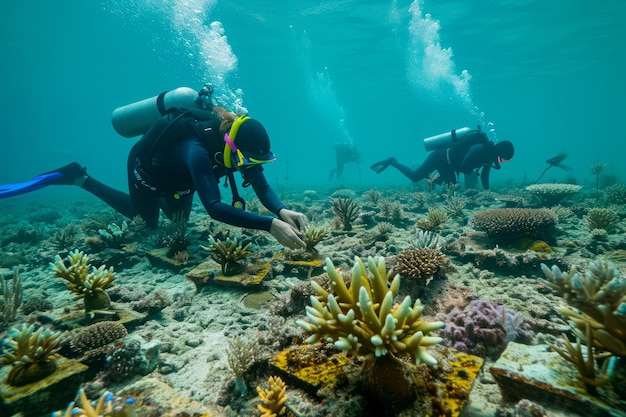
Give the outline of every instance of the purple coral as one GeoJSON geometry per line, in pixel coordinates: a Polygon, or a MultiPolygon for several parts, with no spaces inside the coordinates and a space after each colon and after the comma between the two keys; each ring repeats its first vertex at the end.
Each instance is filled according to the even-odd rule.
{"type": "Polygon", "coordinates": [[[515,341],[526,343],[532,343],[534,334],[530,327],[532,323],[519,312],[509,309],[503,305],[495,305],[486,300],[474,300],[463,309],[455,308],[448,314],[445,320],[446,325],[440,332],[440,336],[444,338],[444,344],[460,351],[481,356],[496,358],[502,353],[508,342],[515,341]]]}

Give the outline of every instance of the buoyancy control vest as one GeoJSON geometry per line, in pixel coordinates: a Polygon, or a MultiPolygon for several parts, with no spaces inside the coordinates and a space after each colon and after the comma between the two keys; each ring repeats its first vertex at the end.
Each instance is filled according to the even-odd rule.
{"type": "MultiPolygon", "coordinates": [[[[213,158],[223,150],[223,142],[219,136],[220,119],[213,111],[212,96],[213,86],[207,82],[199,92],[187,87],[182,87],[133,103],[115,109],[112,114],[112,123],[115,130],[121,135],[128,138],[143,135],[137,145],[135,170],[148,180],[154,179],[161,183],[168,181],[159,171],[160,160],[178,141],[192,136],[197,137],[213,158]]],[[[233,197],[232,205],[245,210],[245,201],[239,196],[233,176],[232,170],[225,168],[221,160],[216,162],[212,168],[217,178],[227,175],[233,197]]],[[[188,187],[192,188],[191,179],[188,187]]]]}
{"type": "Polygon", "coordinates": [[[219,144],[218,135],[220,120],[210,113],[206,114],[204,119],[200,119],[196,117],[187,109],[183,109],[173,108],[154,122],[138,143],[139,148],[137,154],[138,159],[140,159],[142,167],[147,171],[151,171],[157,164],[158,159],[163,155],[171,151],[174,146],[181,140],[192,137],[196,137],[207,150],[211,152],[211,143],[214,142],[219,144]]]}
{"type": "Polygon", "coordinates": [[[447,157],[453,166],[456,164],[460,164],[471,147],[478,144],[489,145],[489,144],[494,145],[489,140],[486,134],[479,129],[475,130],[471,130],[464,135],[463,139],[454,143],[447,148],[447,157]]]}

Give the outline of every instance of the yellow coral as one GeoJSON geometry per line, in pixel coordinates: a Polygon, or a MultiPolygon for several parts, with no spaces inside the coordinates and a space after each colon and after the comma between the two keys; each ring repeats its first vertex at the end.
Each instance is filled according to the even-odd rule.
{"type": "Polygon", "coordinates": [[[121,398],[115,398],[111,392],[107,391],[99,398],[97,402],[91,403],[87,397],[83,389],[79,389],[79,394],[81,407],[75,407],[72,401],[65,411],[58,411],[51,414],[54,417],[135,417],[135,402],[131,399],[126,400],[123,404],[115,404],[121,402],[121,398]]]}
{"type": "Polygon", "coordinates": [[[90,259],[88,255],[81,251],[76,250],[70,252],[68,258],[69,268],[58,254],[50,264],[54,272],[56,277],[62,278],[67,281],[67,288],[74,293],[75,297],[84,299],[85,309],[88,312],[95,310],[105,310],[109,308],[111,302],[109,297],[104,290],[113,286],[113,282],[116,278],[113,266],[107,269],[105,265],[96,268],[89,263],[90,259]]]}
{"type": "Polygon", "coordinates": [[[420,320],[423,307],[418,299],[411,307],[411,299],[408,295],[400,304],[392,304],[400,285],[400,276],[395,274],[390,285],[384,257],[368,258],[367,266],[356,256],[349,289],[329,258],[326,259],[326,271],[329,277],[334,294],[330,294],[318,284],[312,281],[312,286],[317,296],[311,296],[311,306],[307,306],[306,311],[308,322],[300,320],[296,324],[312,334],[305,342],[314,343],[320,340],[330,340],[334,342],[335,347],[347,353],[362,355],[370,358],[383,356],[389,354],[408,354],[417,363],[436,364],[436,359],[426,351],[425,347],[439,343],[443,340],[439,337],[428,336],[430,332],[444,327],[444,322],[427,322],[420,320]]]}
{"type": "Polygon", "coordinates": [[[328,232],[327,228],[319,227],[311,227],[307,228],[304,240],[306,245],[306,250],[312,252],[316,252],[315,246],[320,242],[327,236],[328,232]]]}
{"type": "Polygon", "coordinates": [[[233,239],[227,238],[224,242],[209,235],[209,246],[199,246],[204,250],[210,252],[210,255],[213,260],[220,264],[223,275],[234,275],[240,273],[243,269],[238,262],[248,256],[251,242],[244,246],[240,245],[237,239],[233,239]]]}
{"type": "Polygon", "coordinates": [[[42,379],[49,375],[56,370],[55,360],[61,333],[52,331],[45,327],[35,328],[35,325],[22,324],[18,327],[10,329],[4,342],[4,346],[0,362],[13,365],[7,377],[7,382],[12,385],[17,386],[25,385],[42,379]]]}
{"type": "Polygon", "coordinates": [[[285,404],[288,398],[285,394],[286,392],[286,386],[280,377],[274,377],[270,376],[268,381],[270,385],[269,389],[262,389],[261,387],[257,387],[257,391],[260,398],[264,404],[257,405],[258,409],[262,412],[261,417],[272,417],[284,415],[286,411],[286,407],[285,404]]]}
{"type": "Polygon", "coordinates": [[[550,246],[545,242],[540,240],[537,240],[530,246],[528,250],[537,252],[546,253],[554,253],[554,252],[550,246]]]}

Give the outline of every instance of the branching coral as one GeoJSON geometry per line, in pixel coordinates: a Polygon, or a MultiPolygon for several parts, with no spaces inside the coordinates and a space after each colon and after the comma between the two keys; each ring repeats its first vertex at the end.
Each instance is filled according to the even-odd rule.
{"type": "Polygon", "coordinates": [[[626,280],[612,262],[600,260],[589,264],[584,275],[579,274],[573,266],[569,272],[562,272],[556,265],[549,269],[545,264],[541,265],[542,270],[547,279],[546,283],[567,301],[570,305],[584,314],[577,313],[566,307],[559,309],[571,319],[583,333],[584,331],[584,322],[589,321],[592,325],[592,332],[594,340],[601,343],[615,354],[621,356],[626,356],[626,280]],[[581,318],[585,315],[586,319],[581,318]]]}
{"type": "Polygon", "coordinates": [[[418,299],[412,306],[409,295],[399,304],[393,304],[393,299],[398,293],[401,278],[397,275],[390,282],[384,258],[368,258],[367,266],[356,256],[349,289],[341,275],[335,268],[331,260],[326,258],[326,272],[330,280],[333,294],[329,293],[313,280],[312,285],[316,295],[311,297],[311,306],[306,306],[307,322],[301,320],[296,323],[312,335],[305,342],[312,343],[322,340],[332,341],[337,348],[347,353],[362,355],[371,359],[388,355],[408,355],[417,363],[436,364],[435,358],[428,353],[425,348],[440,342],[442,338],[430,336],[430,332],[444,327],[444,322],[427,322],[420,319],[423,307],[418,299]]]}
{"type": "Polygon", "coordinates": [[[74,223],[69,223],[62,231],[58,231],[53,235],[51,239],[51,243],[59,250],[65,250],[71,248],[75,244],[78,233],[78,229],[74,223]]]}
{"type": "Polygon", "coordinates": [[[376,232],[375,236],[377,240],[383,240],[383,241],[388,239],[390,234],[392,233],[394,228],[393,224],[385,221],[381,221],[383,222],[378,223],[376,227],[376,232]]]}
{"type": "Polygon", "coordinates": [[[446,197],[446,209],[452,216],[464,218],[464,214],[463,210],[466,206],[468,202],[467,198],[462,196],[458,196],[456,193],[446,197]]]}
{"type": "Polygon", "coordinates": [[[550,212],[551,210],[557,218],[557,222],[561,222],[570,218],[573,216],[573,212],[571,208],[566,207],[559,205],[555,205],[550,208],[550,212]]]}
{"type": "Polygon", "coordinates": [[[546,234],[551,230],[556,223],[556,217],[554,213],[547,209],[515,208],[502,208],[479,211],[475,214],[471,222],[473,227],[478,230],[485,231],[489,237],[508,237],[510,238],[528,235],[532,236],[546,234]]]}
{"type": "Polygon", "coordinates": [[[234,275],[241,272],[243,268],[239,263],[239,261],[245,259],[248,255],[251,242],[242,247],[236,238],[232,239],[228,238],[224,241],[209,236],[209,246],[199,246],[203,249],[209,252],[212,259],[219,264],[224,275],[234,275]]]}
{"type": "Polygon", "coordinates": [[[382,197],[382,193],[379,190],[375,189],[369,189],[364,195],[372,204],[377,205],[380,201],[382,197]]]}
{"type": "Polygon", "coordinates": [[[245,383],[244,376],[245,373],[256,359],[256,355],[257,341],[246,339],[242,337],[236,337],[236,338],[228,341],[227,357],[229,366],[235,377],[235,387],[241,394],[245,394],[247,391],[247,387],[245,383]]]}
{"type": "Polygon", "coordinates": [[[16,317],[16,314],[21,304],[22,298],[21,280],[17,271],[15,271],[12,281],[12,285],[7,284],[6,280],[0,275],[0,293],[2,296],[0,299],[0,331],[9,326],[16,317]]]}
{"type": "Polygon", "coordinates": [[[107,391],[96,401],[92,402],[87,398],[83,389],[79,389],[79,395],[81,407],[75,407],[75,403],[71,402],[65,411],[58,411],[52,414],[53,417],[103,417],[107,416],[116,417],[135,417],[135,401],[131,399],[124,400],[118,397],[114,397],[113,393],[107,391]]]}
{"type": "Polygon", "coordinates": [[[343,230],[348,231],[352,230],[352,223],[354,223],[358,217],[360,213],[360,207],[359,203],[355,200],[350,197],[348,198],[335,198],[332,203],[332,208],[337,220],[343,228],[343,230]]]}
{"type": "Polygon", "coordinates": [[[436,185],[438,178],[439,180],[440,174],[437,172],[433,172],[435,173],[431,173],[427,178],[427,181],[429,185],[429,190],[432,192],[434,189],[435,183],[436,185]]]}
{"type": "Polygon", "coordinates": [[[435,230],[449,219],[449,217],[445,209],[440,207],[429,209],[427,213],[425,218],[418,220],[417,225],[418,228],[430,231],[435,230]]]}
{"type": "MultiPolygon", "coordinates": [[[[621,357],[626,356],[626,280],[611,262],[600,260],[589,264],[583,276],[573,267],[567,272],[563,272],[556,266],[549,268],[544,264],[540,264],[546,279],[545,283],[565,299],[570,306],[561,306],[556,309],[567,318],[573,326],[576,337],[587,345],[588,351],[595,349],[595,354],[599,356],[604,352],[621,357]]],[[[576,363],[578,369],[587,369],[586,374],[581,374],[588,384],[593,378],[584,364],[576,363]]],[[[572,359],[580,356],[570,355],[572,359]]]]}
{"type": "Polygon", "coordinates": [[[177,253],[186,250],[190,243],[187,231],[187,220],[181,211],[173,215],[170,221],[166,223],[162,233],[157,237],[156,242],[157,246],[162,247],[167,247],[168,251],[167,256],[172,257],[177,253]]]}
{"type": "Polygon", "coordinates": [[[618,223],[619,222],[619,218],[617,214],[614,210],[606,208],[591,208],[587,214],[584,218],[587,224],[589,231],[600,229],[604,230],[608,233],[613,231],[618,223]]]}
{"type": "Polygon", "coordinates": [[[615,184],[608,187],[604,190],[604,197],[603,199],[606,205],[622,205],[626,204],[626,185],[619,183],[621,184],[615,184]]]}
{"type": "Polygon", "coordinates": [[[32,325],[23,324],[8,331],[8,338],[4,340],[4,348],[0,359],[3,363],[13,365],[7,377],[7,381],[10,385],[21,386],[40,380],[53,373],[56,369],[56,353],[60,340],[61,333],[52,331],[45,327],[36,327],[32,325]]]}
{"type": "Polygon", "coordinates": [[[120,227],[117,223],[110,223],[106,229],[99,229],[98,232],[103,241],[107,247],[116,248],[120,248],[124,242],[128,240],[130,233],[127,221],[123,221],[120,227]]]}
{"type": "Polygon", "coordinates": [[[260,387],[257,387],[257,392],[263,404],[257,405],[258,409],[262,412],[261,417],[274,417],[286,414],[287,409],[285,404],[288,399],[286,395],[286,386],[280,377],[276,377],[270,376],[268,380],[270,385],[269,389],[264,389],[260,387]]]}
{"type": "Polygon", "coordinates": [[[416,228],[416,233],[414,238],[410,240],[412,246],[419,248],[439,248],[439,239],[440,235],[431,231],[416,228]]]}
{"type": "Polygon", "coordinates": [[[326,238],[328,233],[328,229],[321,227],[308,227],[304,239],[306,246],[306,250],[309,252],[316,253],[317,251],[315,248],[316,245],[326,238]]]}
{"type": "Polygon", "coordinates": [[[580,334],[576,334],[576,343],[572,344],[569,339],[564,333],[562,336],[562,341],[565,347],[563,348],[553,343],[548,343],[549,346],[563,358],[574,365],[586,386],[591,388],[602,385],[609,380],[608,367],[610,361],[605,360],[599,372],[596,369],[596,361],[598,356],[607,356],[604,354],[598,355],[594,353],[594,349],[589,347],[588,341],[591,340],[591,327],[589,323],[585,323],[585,332],[584,337],[580,334]],[[587,345],[586,352],[586,358],[582,348],[583,344],[587,345]]]}
{"type": "Polygon", "coordinates": [[[54,272],[56,277],[62,278],[67,281],[67,288],[74,293],[76,299],[84,299],[85,310],[87,313],[109,309],[111,303],[110,298],[105,290],[114,286],[113,282],[116,278],[113,266],[107,269],[105,265],[96,268],[89,263],[90,259],[88,255],[81,251],[76,250],[70,252],[68,258],[69,266],[66,265],[64,261],[58,254],[50,264],[54,272]]]}
{"type": "Polygon", "coordinates": [[[603,172],[607,165],[607,163],[596,163],[591,166],[591,174],[596,176],[596,191],[600,190],[599,189],[600,183],[600,174],[603,172]]]}

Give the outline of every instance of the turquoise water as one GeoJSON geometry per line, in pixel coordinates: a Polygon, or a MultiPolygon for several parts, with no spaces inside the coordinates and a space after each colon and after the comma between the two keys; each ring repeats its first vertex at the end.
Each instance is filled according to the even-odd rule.
{"type": "Polygon", "coordinates": [[[546,166],[545,160],[562,151],[570,153],[565,163],[575,169],[570,173],[554,168],[544,180],[563,180],[572,173],[580,184],[592,184],[591,164],[607,163],[606,172],[625,178],[623,128],[626,59],[624,52],[626,5],[623,1],[536,0],[520,1],[289,1],[129,0],[43,2],[25,0],[6,4],[0,17],[0,41],[2,93],[0,99],[3,129],[0,157],[0,183],[20,181],[75,160],[87,166],[91,175],[120,188],[125,188],[125,158],[134,140],[121,137],[111,128],[110,115],[115,108],[183,85],[198,89],[207,81],[216,85],[220,102],[234,109],[244,109],[267,125],[278,161],[266,169],[272,184],[335,185],[327,177],[334,164],[333,142],[352,141],[361,148],[361,164],[347,165],[342,182],[349,185],[408,183],[397,171],[377,175],[367,168],[376,160],[393,155],[410,164],[417,164],[427,156],[420,140],[425,137],[462,126],[484,125],[495,139],[513,141],[517,147],[516,157],[491,179],[516,184],[533,181],[546,166]]]}

